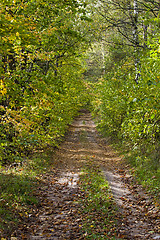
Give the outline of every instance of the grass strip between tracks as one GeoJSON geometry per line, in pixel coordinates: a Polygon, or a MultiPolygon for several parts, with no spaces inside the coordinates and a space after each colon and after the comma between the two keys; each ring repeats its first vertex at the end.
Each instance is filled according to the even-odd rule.
{"type": "Polygon", "coordinates": [[[116,206],[112,197],[109,186],[98,166],[97,166],[92,163],[88,163],[83,169],[81,177],[81,187],[84,194],[83,198],[81,200],[81,212],[83,220],[83,224],[82,229],[83,230],[85,239],[119,239],[116,232],[117,218],[117,211],[116,206]]]}

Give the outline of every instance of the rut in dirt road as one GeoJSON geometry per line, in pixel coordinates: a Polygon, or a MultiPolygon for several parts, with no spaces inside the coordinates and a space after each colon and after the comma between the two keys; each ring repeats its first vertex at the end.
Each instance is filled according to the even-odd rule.
{"type": "Polygon", "coordinates": [[[81,167],[85,164],[88,159],[92,159],[103,171],[105,176],[109,182],[114,197],[122,216],[122,220],[119,226],[117,226],[120,235],[122,239],[160,239],[160,223],[158,217],[160,214],[158,210],[151,202],[149,197],[143,193],[142,189],[134,189],[134,192],[130,187],[130,181],[132,181],[132,176],[127,173],[120,168],[121,164],[121,158],[116,155],[110,147],[100,139],[96,131],[96,127],[91,118],[91,114],[85,111],[78,117],[77,117],[70,127],[65,140],[58,150],[53,154],[54,169],[47,175],[45,175],[44,179],[46,186],[38,190],[41,192],[41,207],[37,216],[37,222],[31,223],[32,234],[30,234],[29,239],[63,239],[86,239],[81,229],[83,222],[81,217],[79,214],[79,208],[80,208],[78,200],[82,193],[79,188],[79,176],[81,167]],[[142,206],[146,202],[145,208],[142,206]]]}

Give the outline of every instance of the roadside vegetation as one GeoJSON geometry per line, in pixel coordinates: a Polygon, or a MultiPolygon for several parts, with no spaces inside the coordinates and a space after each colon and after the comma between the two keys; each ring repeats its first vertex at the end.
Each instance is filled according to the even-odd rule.
{"type": "Polygon", "coordinates": [[[160,149],[159,122],[160,118],[159,97],[160,99],[159,90],[159,81],[158,60],[152,60],[152,63],[145,61],[141,67],[141,76],[142,78],[138,85],[130,82],[134,78],[132,62],[125,61],[121,62],[121,65],[115,67],[113,72],[107,74],[100,80],[96,84],[92,84],[92,88],[96,96],[94,102],[94,115],[98,124],[98,128],[100,132],[110,139],[115,148],[124,155],[125,159],[128,160],[137,179],[147,189],[158,199],[160,196],[160,164],[159,160],[160,154],[160,149]],[[156,68],[151,68],[153,63],[156,68]]]}
{"type": "Polygon", "coordinates": [[[0,192],[1,190],[0,209],[0,237],[8,237],[13,236],[19,232],[25,228],[27,223],[36,216],[36,212],[39,205],[40,205],[39,198],[37,194],[37,190],[43,182],[42,175],[51,168],[52,164],[52,150],[45,150],[35,154],[31,156],[21,165],[16,164],[12,165],[8,168],[9,167],[1,168],[0,171],[0,179],[1,185],[0,192]]]}
{"type": "Polygon", "coordinates": [[[116,1],[118,0],[104,1],[100,0],[93,13],[94,20],[93,27],[99,26],[96,37],[91,49],[87,53],[87,69],[84,76],[89,80],[88,87],[92,93],[94,98],[92,102],[93,106],[93,115],[97,122],[100,132],[114,143],[117,150],[123,153],[125,157],[130,163],[137,180],[151,192],[157,199],[160,198],[160,108],[160,49],[159,38],[160,34],[159,23],[159,8],[158,1],[135,1],[116,1]]]}
{"type": "Polygon", "coordinates": [[[81,28],[85,22],[85,5],[82,1],[78,3],[70,1],[67,4],[65,1],[47,2],[21,1],[2,1],[0,13],[2,17],[0,29],[1,36],[0,59],[0,72],[1,76],[0,83],[1,84],[0,107],[1,122],[0,129],[1,138],[0,147],[0,165],[15,163],[19,163],[33,151],[38,148],[43,148],[50,145],[57,146],[58,141],[63,137],[68,125],[76,114],[79,109],[87,103],[88,94],[84,83],[82,74],[84,70],[81,61],[80,53],[85,50],[88,45],[88,41],[85,37],[85,28],[83,34],[81,34],[81,28]],[[75,26],[77,19],[81,25],[75,26]]]}

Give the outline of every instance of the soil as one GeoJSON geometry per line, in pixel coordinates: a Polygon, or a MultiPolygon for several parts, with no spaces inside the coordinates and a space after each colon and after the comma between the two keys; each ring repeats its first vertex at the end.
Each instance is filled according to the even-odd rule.
{"type": "Polygon", "coordinates": [[[29,234],[27,239],[50,239],[54,240],[77,239],[85,239],[85,235],[82,231],[82,219],[79,210],[80,206],[78,201],[79,197],[83,197],[79,184],[79,177],[82,165],[89,159],[93,159],[102,170],[105,177],[109,182],[113,196],[117,204],[119,211],[119,224],[117,227],[117,231],[121,239],[160,239],[160,213],[158,208],[153,202],[152,198],[147,195],[143,190],[142,187],[135,184],[133,176],[130,173],[126,164],[118,154],[114,152],[110,145],[99,136],[96,130],[96,126],[92,120],[90,112],[82,111],[81,113],[70,126],[64,142],[61,144],[60,148],[56,150],[53,156],[53,169],[43,177],[43,184],[38,190],[41,204],[36,215],[36,220],[31,217],[29,227],[30,234],[29,234]]]}

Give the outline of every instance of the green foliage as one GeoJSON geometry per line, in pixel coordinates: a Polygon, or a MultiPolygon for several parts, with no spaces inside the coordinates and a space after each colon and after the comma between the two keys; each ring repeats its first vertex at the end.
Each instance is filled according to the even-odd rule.
{"type": "Polygon", "coordinates": [[[159,160],[160,154],[160,102],[159,104],[160,94],[159,89],[160,85],[159,64],[160,64],[158,51],[156,46],[153,55],[153,49],[141,57],[141,76],[138,84],[134,81],[135,75],[133,59],[131,58],[126,61],[122,61],[116,65],[113,72],[109,72],[93,87],[96,94],[93,104],[95,108],[95,116],[98,115],[97,121],[99,129],[106,135],[110,136],[117,141],[118,139],[122,144],[124,149],[128,151],[130,155],[131,163],[135,167],[138,178],[144,186],[149,188],[156,196],[158,192],[157,189],[159,186],[159,174],[160,164],[159,160]]]}
{"type": "MultiPolygon", "coordinates": [[[[141,80],[138,85],[133,81],[134,77],[134,66],[131,59],[128,59],[128,62],[120,62],[121,66],[116,66],[113,72],[107,74],[105,78],[100,80],[97,84],[96,89],[98,89],[97,94],[99,103],[96,110],[100,115],[102,119],[99,123],[99,127],[105,130],[110,134],[117,136],[125,140],[130,142],[133,148],[137,148],[144,144],[151,145],[153,150],[155,149],[159,139],[159,128],[160,112],[159,97],[160,99],[159,90],[159,86],[160,82],[159,75],[159,60],[149,59],[145,56],[142,61],[141,68],[141,80]]],[[[95,102],[97,101],[95,98],[95,102]]]]}
{"type": "Polygon", "coordinates": [[[87,45],[87,42],[81,33],[80,25],[85,22],[85,5],[82,1],[53,1],[51,0],[47,2],[43,1],[7,1],[2,1],[0,31],[2,35],[1,41],[0,56],[1,62],[0,71],[2,76],[1,81],[1,96],[0,94],[1,106],[0,110],[1,118],[1,124],[0,128],[1,134],[0,157],[0,162],[7,163],[21,161],[25,155],[29,154],[36,148],[40,148],[50,145],[56,146],[58,142],[66,130],[68,125],[72,120],[79,109],[88,102],[88,96],[82,78],[83,69],[79,55],[79,51],[84,51],[87,45]],[[77,28],[75,23],[78,19],[79,25],[77,28]]]}
{"type": "MultiPolygon", "coordinates": [[[[69,123],[70,123],[77,112],[85,103],[85,99],[87,99],[87,93],[82,81],[74,78],[78,76],[73,77],[71,72],[67,77],[68,82],[62,79],[61,80],[62,87],[53,84],[49,87],[47,81],[54,81],[54,77],[51,71],[46,76],[42,76],[40,79],[36,78],[36,82],[32,81],[32,89],[33,93],[29,94],[26,90],[22,95],[22,99],[18,98],[11,100],[8,107],[1,109],[5,112],[1,121],[1,134],[2,139],[1,148],[1,157],[3,162],[18,161],[19,157],[23,157],[25,154],[29,154],[35,147],[43,147],[49,145],[57,146],[57,140],[63,136],[69,123]]],[[[16,87],[15,87],[16,91],[18,91],[16,87]]],[[[14,89],[13,92],[15,94],[14,89]]]]}
{"type": "Polygon", "coordinates": [[[138,178],[144,186],[149,186],[150,191],[157,195],[159,186],[160,152],[160,102],[159,104],[160,95],[159,91],[160,87],[160,55],[159,9],[156,1],[147,1],[147,3],[143,1],[134,1],[134,6],[132,1],[109,1],[100,1],[96,6],[96,15],[93,10],[93,16],[96,16],[96,22],[97,30],[95,34],[96,48],[93,43],[91,48],[87,55],[88,67],[88,81],[93,78],[92,73],[92,60],[102,52],[99,46],[103,45],[103,60],[94,65],[99,71],[103,66],[103,72],[97,74],[96,83],[89,83],[90,90],[94,96],[93,105],[93,112],[99,128],[103,134],[113,138],[117,143],[121,143],[121,149],[131,156],[131,164],[134,165],[138,178]],[[138,14],[135,15],[136,9],[138,14]],[[97,32],[99,36],[97,39],[97,32]]]}
{"type": "MultiPolygon", "coordinates": [[[[134,175],[136,180],[154,196],[155,200],[159,202],[160,196],[160,191],[159,193],[160,185],[160,169],[158,165],[159,163],[158,164],[159,159],[157,159],[157,161],[153,158],[156,156],[152,156],[152,158],[149,156],[147,157],[140,152],[135,152],[135,150],[133,154],[133,152],[126,153],[125,157],[128,161],[133,167],[134,171],[133,170],[133,175],[134,175]]],[[[154,155],[157,153],[151,153],[154,155]]]]}

